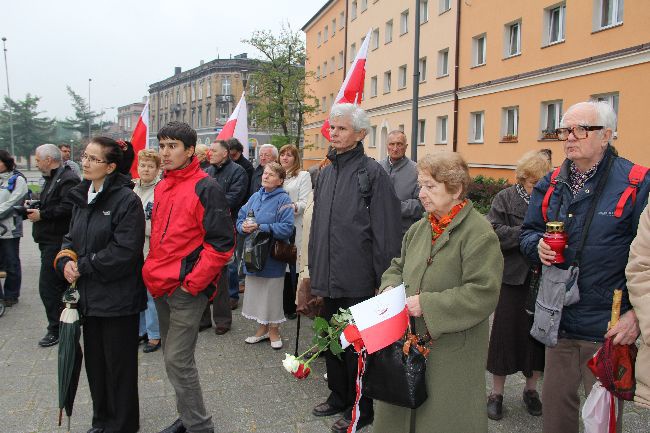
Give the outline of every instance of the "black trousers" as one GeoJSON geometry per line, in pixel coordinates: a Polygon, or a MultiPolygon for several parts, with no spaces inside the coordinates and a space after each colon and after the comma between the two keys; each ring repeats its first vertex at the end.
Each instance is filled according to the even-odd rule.
{"type": "Polygon", "coordinates": [[[138,338],[139,314],[117,317],[85,317],[83,327],[84,361],[93,404],[93,412],[92,427],[103,429],[105,433],[136,433],[139,427],[138,370],[138,338]]]}
{"type": "Polygon", "coordinates": [[[55,335],[59,334],[59,321],[61,312],[63,308],[62,296],[67,287],[67,283],[56,271],[53,266],[53,262],[61,247],[61,244],[55,244],[39,243],[39,247],[41,255],[41,265],[39,279],[39,293],[44,306],[46,315],[48,322],[47,331],[55,335]]]}
{"type": "Polygon", "coordinates": [[[296,303],[297,279],[297,275],[293,272],[293,279],[291,272],[286,272],[284,280],[283,299],[283,308],[285,315],[294,314],[296,313],[296,303]]]}
{"type": "MultiPolygon", "coordinates": [[[[341,361],[328,350],[325,355],[326,363],[328,387],[331,392],[327,400],[329,404],[335,407],[345,409],[344,417],[351,419],[351,411],[355,401],[356,395],[356,382],[358,357],[351,346],[343,352],[341,361]]],[[[325,319],[329,321],[333,314],[337,313],[340,308],[348,308],[371,297],[349,298],[325,298],[324,300],[324,309],[323,314],[325,319]]],[[[374,417],[373,403],[372,399],[362,396],[359,403],[360,413],[360,418],[374,417]]]]}
{"type": "Polygon", "coordinates": [[[229,287],[229,267],[225,266],[217,283],[216,294],[212,300],[207,303],[200,322],[200,327],[211,326],[213,319],[215,327],[221,327],[230,329],[232,324],[232,312],[230,304],[229,287]],[[211,316],[210,307],[212,304],[212,314],[211,316]]]}

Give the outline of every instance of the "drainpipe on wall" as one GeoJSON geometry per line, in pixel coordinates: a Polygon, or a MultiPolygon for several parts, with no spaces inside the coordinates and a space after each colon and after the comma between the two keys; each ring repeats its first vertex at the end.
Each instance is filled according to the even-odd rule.
{"type": "Polygon", "coordinates": [[[458,119],[459,101],[458,97],[459,85],[459,79],[460,37],[461,13],[461,0],[457,0],[456,36],[455,45],[455,55],[454,78],[454,95],[453,108],[454,112],[453,119],[453,132],[452,151],[457,152],[458,144],[457,146],[458,136],[458,119]]]}

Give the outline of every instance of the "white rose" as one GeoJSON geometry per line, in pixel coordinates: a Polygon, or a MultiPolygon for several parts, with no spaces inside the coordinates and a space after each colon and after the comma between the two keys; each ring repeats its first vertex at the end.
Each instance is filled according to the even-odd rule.
{"type": "Polygon", "coordinates": [[[287,372],[294,374],[292,373],[294,373],[298,370],[300,363],[295,356],[289,354],[285,354],[285,358],[282,362],[283,366],[287,372]]]}

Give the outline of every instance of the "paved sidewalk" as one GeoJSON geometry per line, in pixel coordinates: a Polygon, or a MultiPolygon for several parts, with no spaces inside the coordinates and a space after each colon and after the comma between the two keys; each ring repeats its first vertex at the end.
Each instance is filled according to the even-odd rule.
{"type": "MultiPolygon", "coordinates": [[[[312,407],[326,398],[328,389],[322,378],[325,369],[323,360],[316,361],[312,375],[304,381],[298,381],[283,370],[281,363],[285,352],[292,352],[296,325],[294,320],[281,326],[285,348],[280,351],[272,350],[267,341],[253,346],[244,344],[243,339],[254,332],[257,325],[241,317],[240,310],[235,310],[232,332],[217,337],[210,329],[200,334],[196,356],[203,390],[208,409],[213,415],[217,433],[326,433],[336,418],[317,419],[311,415],[312,407]]],[[[20,303],[8,309],[0,321],[0,433],[38,432],[65,432],[64,427],[57,428],[57,346],[44,349],[37,346],[37,341],[44,335],[46,322],[37,287],[39,260],[38,250],[31,237],[31,223],[25,223],[25,238],[20,242],[23,271],[23,285],[20,303]]],[[[141,420],[141,432],[154,433],[169,425],[176,417],[173,391],[167,380],[160,351],[146,355],[139,351],[140,377],[139,385],[141,420]]],[[[520,397],[524,382],[523,377],[510,377],[506,385],[505,418],[499,422],[489,421],[490,433],[503,432],[531,433],[541,431],[541,418],[531,417],[526,412],[520,397]]],[[[85,373],[83,369],[72,418],[72,432],[85,433],[90,426],[92,409],[85,373]]],[[[650,432],[650,411],[642,411],[629,403],[625,423],[626,433],[650,432]]],[[[303,320],[300,348],[306,349],[312,334],[309,320],[303,320]]],[[[367,428],[361,431],[371,433],[373,429],[367,428]]],[[[459,407],[458,416],[464,415],[459,407]]]]}

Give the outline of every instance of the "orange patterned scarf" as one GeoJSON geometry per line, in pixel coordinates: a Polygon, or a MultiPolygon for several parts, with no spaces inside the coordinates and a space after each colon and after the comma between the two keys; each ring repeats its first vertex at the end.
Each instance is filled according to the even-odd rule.
{"type": "Polygon", "coordinates": [[[467,200],[463,200],[462,202],[454,206],[448,214],[444,216],[439,219],[437,219],[433,213],[429,213],[428,219],[431,225],[432,229],[432,245],[436,243],[434,242],[439,238],[446,228],[452,221],[453,219],[467,203],[467,200]]]}

